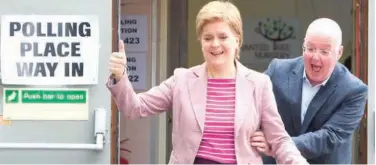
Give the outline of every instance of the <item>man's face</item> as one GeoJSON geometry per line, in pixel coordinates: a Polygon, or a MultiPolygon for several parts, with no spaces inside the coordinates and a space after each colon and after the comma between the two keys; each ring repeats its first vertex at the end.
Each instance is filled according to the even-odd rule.
{"type": "Polygon", "coordinates": [[[342,46],[337,46],[337,41],[332,38],[325,35],[315,34],[307,34],[303,46],[303,51],[304,65],[308,79],[310,80],[311,84],[316,85],[321,83],[329,77],[333,71],[337,61],[342,54],[342,50],[343,50],[342,46]]]}

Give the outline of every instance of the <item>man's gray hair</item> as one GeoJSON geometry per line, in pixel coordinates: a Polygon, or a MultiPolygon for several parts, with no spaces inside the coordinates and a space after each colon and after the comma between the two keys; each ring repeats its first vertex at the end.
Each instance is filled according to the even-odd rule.
{"type": "Polygon", "coordinates": [[[331,38],[336,41],[336,49],[340,47],[342,44],[342,31],[338,23],[331,19],[327,18],[319,18],[315,20],[308,26],[306,33],[307,34],[322,34],[331,38]]]}

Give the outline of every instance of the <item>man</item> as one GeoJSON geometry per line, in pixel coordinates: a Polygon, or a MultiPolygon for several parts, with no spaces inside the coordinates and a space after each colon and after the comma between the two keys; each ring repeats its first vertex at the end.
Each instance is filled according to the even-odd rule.
{"type": "MultiPolygon", "coordinates": [[[[350,72],[347,68],[338,62],[342,54],[343,48],[341,44],[342,40],[342,33],[338,24],[332,20],[325,18],[320,18],[311,23],[307,30],[303,45],[303,56],[292,59],[273,59],[265,73],[270,76],[273,84],[273,88],[279,112],[285,125],[285,128],[292,138],[297,147],[310,164],[352,164],[352,138],[354,131],[358,126],[363,115],[367,96],[367,86],[350,72]]],[[[263,150],[260,144],[265,141],[261,132],[257,132],[251,139],[251,144],[267,155],[267,151],[263,150]]],[[[271,157],[264,157],[264,164],[270,164],[275,163],[271,157]]]]}

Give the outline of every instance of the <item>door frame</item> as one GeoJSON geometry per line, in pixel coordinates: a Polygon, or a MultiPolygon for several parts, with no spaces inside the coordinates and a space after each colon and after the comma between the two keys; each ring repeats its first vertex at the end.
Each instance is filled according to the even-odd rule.
{"type": "MultiPolygon", "coordinates": [[[[167,41],[170,39],[166,37],[169,36],[168,29],[171,27],[168,27],[169,21],[167,18],[170,10],[175,8],[168,8],[170,0],[152,0],[152,10],[153,15],[151,19],[152,21],[152,32],[153,40],[157,43],[156,47],[152,47],[152,59],[155,63],[151,65],[156,65],[157,69],[152,74],[152,86],[154,86],[157,81],[160,82],[166,79],[169,75],[169,68],[172,68],[167,66],[167,62],[171,61],[170,57],[175,58],[174,56],[168,56],[169,53],[168,48],[169,47],[167,41]]],[[[151,130],[157,130],[156,139],[153,139],[151,143],[152,153],[156,153],[155,155],[151,155],[151,161],[156,162],[161,164],[165,164],[166,147],[166,143],[170,137],[168,134],[166,139],[166,114],[160,114],[155,120],[151,120],[152,125],[151,130]]],[[[120,157],[119,143],[120,131],[120,114],[113,98],[111,98],[111,142],[110,147],[111,161],[110,159],[111,164],[118,164],[120,157]]],[[[121,0],[112,0],[112,50],[113,52],[118,50],[118,42],[120,38],[118,30],[119,26],[119,22],[121,11],[121,0]]]]}
{"type": "MultiPolygon", "coordinates": [[[[368,48],[368,5],[368,0],[353,0],[354,4],[355,14],[354,12],[355,22],[354,20],[355,26],[355,39],[354,68],[354,74],[359,78],[366,84],[369,85],[368,76],[368,59],[369,55],[368,48]]],[[[369,159],[369,154],[368,150],[372,148],[368,145],[370,140],[368,136],[369,130],[369,125],[367,124],[369,119],[367,116],[369,116],[368,113],[369,102],[365,105],[364,113],[359,128],[358,132],[358,136],[355,137],[357,143],[359,139],[359,145],[358,149],[359,157],[358,159],[353,161],[353,163],[360,164],[369,164],[368,157],[369,159]]]]}
{"type": "MultiPolygon", "coordinates": [[[[168,36],[168,62],[167,75],[168,77],[172,75],[175,68],[183,67],[186,68],[188,64],[188,21],[188,0],[169,0],[168,27],[169,31],[168,36]]],[[[168,162],[170,155],[172,148],[172,141],[171,137],[172,129],[172,113],[174,113],[170,110],[166,112],[168,117],[166,124],[167,131],[166,146],[166,159],[168,162]]]]}
{"type": "MultiPolygon", "coordinates": [[[[110,158],[111,156],[110,163],[113,164],[118,164],[119,162],[119,113],[117,109],[117,107],[113,98],[111,97],[111,119],[110,140],[110,158]]],[[[112,0],[112,48],[112,52],[114,52],[118,50],[118,43],[119,39],[118,30],[118,23],[120,7],[120,0],[112,0]]]]}

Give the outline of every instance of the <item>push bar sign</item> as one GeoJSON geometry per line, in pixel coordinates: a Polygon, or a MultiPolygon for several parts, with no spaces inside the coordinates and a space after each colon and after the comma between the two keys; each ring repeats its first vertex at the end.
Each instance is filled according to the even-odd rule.
{"type": "Polygon", "coordinates": [[[3,84],[26,85],[80,85],[97,84],[99,49],[99,28],[97,17],[93,16],[57,15],[3,15],[1,19],[1,72],[3,84]]]}

